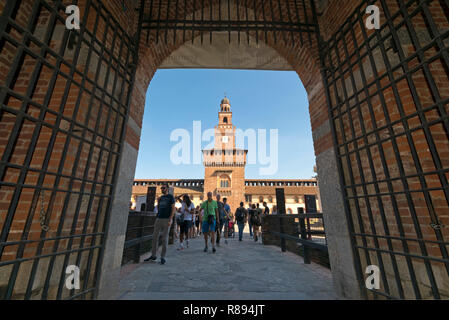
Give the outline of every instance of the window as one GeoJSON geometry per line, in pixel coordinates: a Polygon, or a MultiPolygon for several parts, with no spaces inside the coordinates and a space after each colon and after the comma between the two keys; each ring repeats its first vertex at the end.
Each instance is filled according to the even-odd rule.
{"type": "Polygon", "coordinates": [[[268,200],[269,203],[273,203],[273,198],[274,197],[270,196],[269,195],[268,200]]]}
{"type": "Polygon", "coordinates": [[[259,198],[259,202],[262,203],[264,199],[263,196],[260,196],[259,198]]]}
{"type": "Polygon", "coordinates": [[[221,175],[219,178],[219,187],[222,188],[230,188],[231,186],[231,181],[228,175],[221,175]]]}
{"type": "Polygon", "coordinates": [[[252,195],[245,195],[245,200],[247,203],[251,203],[252,201],[252,195]]]}
{"type": "Polygon", "coordinates": [[[224,117],[223,122],[227,124],[228,122],[228,118],[226,117],[224,117]]]}

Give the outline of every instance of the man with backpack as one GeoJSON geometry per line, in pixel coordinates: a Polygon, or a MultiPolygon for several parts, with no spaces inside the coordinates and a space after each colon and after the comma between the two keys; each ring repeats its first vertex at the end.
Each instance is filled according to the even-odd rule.
{"type": "Polygon", "coordinates": [[[202,203],[201,208],[203,212],[202,225],[202,231],[204,235],[205,243],[205,247],[204,252],[208,252],[208,236],[210,236],[213,249],[212,250],[214,254],[216,252],[215,245],[215,236],[214,236],[216,228],[220,221],[219,219],[218,208],[217,202],[213,200],[212,196],[212,192],[207,192],[207,200],[202,203]]]}
{"type": "Polygon", "coordinates": [[[240,207],[236,209],[235,216],[236,221],[238,226],[239,232],[239,241],[242,241],[244,227],[247,220],[247,215],[248,215],[247,211],[244,207],[244,203],[242,201],[240,204],[240,207]]]}
{"type": "Polygon", "coordinates": [[[253,230],[254,240],[256,242],[258,241],[259,229],[261,225],[261,209],[255,206],[257,205],[253,204],[251,209],[249,211],[249,219],[251,222],[253,230]]]}

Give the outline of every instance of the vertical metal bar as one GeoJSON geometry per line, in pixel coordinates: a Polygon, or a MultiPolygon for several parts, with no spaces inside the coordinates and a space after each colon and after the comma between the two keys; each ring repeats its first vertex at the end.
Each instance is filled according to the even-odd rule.
{"type": "MultiPolygon", "coordinates": [[[[291,1],[287,0],[286,3],[288,19],[290,24],[293,25],[291,14],[290,6],[290,2],[291,1]]],[[[295,44],[294,38],[294,34],[293,31],[290,31],[291,38],[292,44],[293,47],[295,44]]]]}
{"type": "MultiPolygon", "coordinates": [[[[297,20],[297,24],[300,25],[301,23],[301,19],[299,13],[297,0],[294,0],[296,14],[297,20]]],[[[301,45],[305,44],[304,43],[302,33],[300,30],[299,34],[301,45]]],[[[317,22],[316,20],[315,22],[317,22]]]]}
{"type": "MultiPolygon", "coordinates": [[[[85,192],[86,181],[88,177],[94,151],[94,143],[91,143],[88,156],[86,163],[80,188],[80,195],[77,201],[70,234],[75,234],[82,202],[83,202],[83,195],[85,192]]],[[[65,254],[65,255],[57,293],[57,300],[61,299],[62,292],[65,276],[65,270],[69,261],[70,253],[65,254]]],[[[103,91],[100,104],[93,135],[92,141],[95,141],[99,133],[99,126],[101,122],[101,116],[105,98],[105,91],[103,91]]],[[[102,42],[104,46],[106,45],[108,29],[111,24],[111,13],[107,12],[106,27],[104,34],[104,38],[102,42]]],[[[105,85],[105,90],[109,80],[113,54],[110,54],[104,83],[105,85]]],[[[114,48],[117,35],[117,29],[114,29],[111,48],[114,48]]],[[[97,169],[101,164],[102,149],[100,149],[97,161],[97,169]]],[[[68,251],[72,249],[73,238],[70,238],[68,242],[67,249],[68,251]]],[[[109,107],[105,123],[108,124],[109,122],[111,111],[111,107],[109,107]]],[[[81,134],[84,136],[86,130],[81,134]]],[[[104,139],[102,139],[102,144],[104,144],[104,139]]],[[[72,295],[75,295],[74,291],[72,291],[72,295]]],[[[79,252],[77,260],[80,254],[79,252]]]]}
{"type": "MultiPolygon", "coordinates": [[[[114,168],[116,168],[118,163],[120,163],[123,153],[123,145],[125,137],[126,127],[127,122],[128,124],[130,103],[136,77],[137,64],[133,64],[131,74],[131,82],[129,85],[129,89],[127,93],[125,105],[127,110],[124,121],[124,125],[122,126],[119,134],[120,148],[119,156],[115,162],[114,168]]],[[[104,245],[100,249],[98,263],[96,266],[95,279],[99,279],[101,275],[101,266],[103,261],[104,249],[104,245]]],[[[116,190],[118,175],[115,173],[112,183],[114,187],[111,192],[112,196],[110,200],[107,203],[106,213],[110,212],[112,203],[114,198],[114,194],[116,190]]],[[[106,235],[108,234],[109,226],[109,221],[111,215],[107,214],[104,220],[104,225],[103,229],[106,235]]],[[[138,61],[139,56],[139,52],[140,42],[138,41],[135,46],[133,57],[133,61],[138,61]]],[[[144,13],[140,12],[139,19],[139,26],[142,25],[143,19],[143,14],[144,13]]],[[[98,285],[95,286],[96,290],[95,295],[96,297],[98,294],[98,285]]],[[[138,35],[137,39],[140,39],[140,29],[139,27],[138,35]]],[[[141,0],[142,2],[142,7],[145,0],[141,0]]],[[[114,130],[114,137],[116,133],[116,130],[114,130]]],[[[128,57],[127,60],[127,68],[128,66],[128,57]]],[[[106,237],[104,241],[106,241],[106,237]]]]}
{"type": "Polygon", "coordinates": [[[265,42],[268,43],[268,34],[266,20],[267,22],[265,12],[265,0],[262,0],[262,10],[264,26],[265,36],[265,42]]]}
{"type": "Polygon", "coordinates": [[[260,43],[259,42],[258,31],[258,22],[259,18],[258,20],[257,8],[256,1],[254,1],[254,9],[253,7],[254,13],[254,19],[256,27],[255,34],[256,32],[256,44],[260,43]]]}
{"type": "Polygon", "coordinates": [[[176,41],[177,27],[178,12],[179,6],[179,0],[176,0],[175,15],[175,20],[176,22],[174,24],[174,33],[173,44],[176,45],[176,41]]]}
{"type": "MultiPolygon", "coordinates": [[[[407,26],[407,30],[419,59],[417,60],[422,64],[422,68],[427,82],[433,96],[434,101],[436,101],[437,107],[446,135],[449,133],[449,125],[448,114],[445,109],[436,83],[425,57],[419,42],[417,34],[414,28],[403,2],[397,0],[401,12],[407,26]]],[[[433,137],[430,131],[428,122],[422,110],[422,106],[419,100],[418,92],[416,91],[418,102],[416,105],[426,138],[439,179],[447,202],[449,206],[449,186],[447,178],[443,172],[443,166],[440,159],[435,142],[433,141],[433,137]]],[[[422,10],[427,23],[429,33],[432,37],[440,50],[442,57],[447,69],[449,66],[449,56],[447,50],[445,50],[439,33],[433,21],[433,19],[427,7],[427,3],[422,2],[422,10]]],[[[433,207],[428,207],[433,224],[438,224],[439,220],[438,216],[433,207]]],[[[445,245],[440,242],[440,248],[441,254],[444,259],[449,260],[449,256],[445,245]]],[[[435,235],[438,241],[444,241],[444,237],[439,229],[434,229],[435,235]]],[[[445,263],[446,271],[449,275],[449,263],[445,263]]],[[[405,55],[400,48],[398,53],[405,58],[405,55]]],[[[407,64],[403,63],[403,67],[409,72],[407,64]]],[[[424,185],[427,189],[427,184],[424,185]]]]}
{"type": "Polygon", "coordinates": [[[245,0],[245,4],[246,18],[246,28],[247,40],[248,46],[250,42],[249,31],[249,24],[248,7],[248,0],[245,0]]]}
{"type": "MultiPolygon", "coordinates": [[[[270,4],[271,16],[271,21],[273,25],[275,21],[274,14],[273,5],[272,0],[270,0],[270,4]]],[[[275,44],[277,43],[276,30],[273,31],[274,38],[274,42],[275,44]]]]}
{"type": "Polygon", "coordinates": [[[169,26],[168,22],[169,20],[170,6],[171,8],[170,4],[170,0],[168,0],[167,5],[166,21],[165,30],[166,28],[165,33],[165,44],[168,44],[167,39],[169,26]]]}
{"type": "MultiPolygon", "coordinates": [[[[359,149],[355,146],[354,146],[357,164],[355,166],[357,167],[362,186],[362,190],[365,197],[362,196],[364,201],[372,234],[376,235],[377,233],[372,211],[371,204],[368,197],[368,191],[366,187],[366,181],[359,149]]],[[[349,127],[353,138],[356,138],[354,123],[351,112],[351,107],[345,81],[344,73],[342,69],[342,62],[336,46],[335,48],[335,52],[337,60],[339,76],[341,80],[346,108],[346,113],[348,116],[349,127]]],[[[386,293],[390,295],[389,285],[381,252],[376,251],[378,261],[386,293]]],[[[350,61],[350,56],[346,44],[344,31],[340,30],[341,36],[341,46],[346,54],[346,61],[350,61]]],[[[353,87],[353,92],[357,92],[357,89],[352,69],[349,73],[351,82],[353,87]]],[[[379,249],[380,247],[377,237],[373,237],[374,243],[376,249],[379,249]]],[[[345,156],[348,160],[348,166],[350,163],[350,157],[347,151],[345,156]]],[[[340,115],[340,121],[342,125],[342,131],[344,131],[343,126],[342,118],[340,115]]],[[[351,182],[352,186],[356,184],[351,176],[351,182]]],[[[359,106],[357,94],[356,96],[356,105],[359,106]]],[[[356,189],[352,188],[354,195],[356,195],[356,189]]],[[[354,166],[349,166],[351,173],[354,166]]],[[[361,211],[357,211],[360,213],[361,216],[361,211]]],[[[359,120],[363,122],[363,119],[359,120]]]]}
{"type": "MultiPolygon", "coordinates": [[[[377,90],[377,94],[381,103],[382,109],[387,123],[391,122],[388,114],[386,100],[381,90],[382,86],[380,82],[380,78],[377,69],[373,52],[365,28],[365,23],[360,15],[357,18],[365,43],[371,67],[375,78],[375,82],[377,90]]],[[[383,148],[379,144],[378,149],[380,154],[385,176],[388,182],[387,184],[391,197],[393,208],[393,213],[394,213],[399,233],[402,238],[405,237],[405,233],[400,216],[396,198],[393,193],[393,188],[390,175],[383,148]]],[[[417,285],[417,281],[412,262],[410,258],[406,254],[406,259],[416,299],[420,299],[421,297],[420,289],[417,285]]],[[[373,128],[377,128],[376,119],[373,110],[369,93],[368,93],[367,97],[369,105],[369,109],[372,121],[373,128]]],[[[396,141],[393,138],[391,141],[397,161],[402,161],[398,157],[399,152],[396,141]]],[[[409,253],[408,244],[404,239],[402,245],[405,253],[409,253]]],[[[390,125],[388,128],[390,136],[394,136],[394,132],[390,125]]],[[[378,131],[372,130],[375,131],[377,141],[381,141],[378,131]]],[[[410,207],[411,199],[407,199],[409,205],[410,207]]],[[[367,93],[368,88],[366,85],[365,89],[367,93]]]]}
{"type": "Polygon", "coordinates": [[[231,13],[230,4],[230,0],[227,0],[228,16],[228,33],[229,45],[231,42],[231,13]]]}
{"type": "Polygon", "coordinates": [[[186,26],[187,10],[187,0],[184,0],[184,16],[183,33],[183,43],[187,42],[186,41],[185,37],[186,33],[186,26]]]}
{"type": "MultiPolygon", "coordinates": [[[[282,12],[282,8],[280,0],[278,0],[278,4],[279,14],[280,22],[284,22],[282,12]]],[[[285,31],[282,31],[282,34],[285,45],[287,43],[286,38],[285,31]]]]}
{"type": "Polygon", "coordinates": [[[153,4],[154,0],[150,0],[150,6],[149,17],[148,21],[149,27],[147,31],[147,36],[146,41],[148,45],[149,40],[149,36],[150,32],[152,29],[153,14],[153,4]]]}
{"type": "MultiPolygon", "coordinates": [[[[302,0],[304,14],[305,18],[305,22],[308,27],[309,25],[309,19],[307,11],[307,8],[305,0],[302,0]]],[[[307,32],[309,40],[309,44],[312,45],[312,40],[310,32],[307,32]]],[[[309,0],[312,2],[315,0],[309,0]]]]}
{"type": "MultiPolygon", "coordinates": [[[[32,158],[37,141],[37,132],[39,132],[41,124],[37,124],[35,128],[32,140],[28,148],[24,163],[19,175],[17,186],[14,191],[3,226],[0,238],[0,242],[5,242],[9,234],[17,206],[22,190],[28,168],[32,158]]],[[[21,57],[16,62],[23,61],[25,56],[22,49],[27,46],[29,35],[33,33],[35,29],[39,11],[41,7],[40,2],[34,2],[31,13],[31,18],[28,23],[25,34],[23,38],[22,45],[19,49],[16,58],[21,57]]],[[[15,125],[7,144],[12,146],[16,144],[23,124],[27,106],[27,101],[23,100],[20,108],[20,112],[16,117],[15,125]]],[[[38,59],[29,80],[25,95],[25,99],[30,99],[35,89],[42,66],[42,61],[38,59]]],[[[16,262],[13,266],[5,293],[5,299],[10,299],[12,295],[19,270],[20,262],[16,262]]],[[[2,162],[6,163],[1,168],[0,177],[3,177],[7,162],[12,154],[13,148],[9,152],[5,151],[2,162]]],[[[14,74],[14,77],[10,77],[6,82],[10,81],[11,83],[16,81],[18,64],[11,68],[9,75],[14,74]]],[[[21,243],[15,256],[21,257],[23,253],[23,243],[21,243]]],[[[50,41],[50,36],[48,33],[45,37],[46,44],[50,41]]],[[[3,254],[4,246],[0,245],[0,258],[3,254]]],[[[54,16],[51,16],[49,26],[54,22],[54,16]]],[[[4,11],[11,12],[12,8],[9,11],[6,7],[4,11]]],[[[0,101],[4,101],[5,97],[2,97],[0,101]]],[[[40,49],[42,54],[44,49],[40,49]]],[[[43,116],[41,111],[40,117],[43,116]]],[[[5,94],[6,97],[6,89],[5,94]]]]}
{"type": "Polygon", "coordinates": [[[236,0],[236,9],[237,17],[238,27],[237,25],[238,33],[238,45],[240,45],[240,19],[239,4],[239,0],[236,0]]]}
{"type": "Polygon", "coordinates": [[[191,31],[192,39],[192,44],[194,43],[195,33],[195,18],[196,4],[196,0],[193,0],[193,12],[192,10],[193,14],[192,27],[192,33],[191,31]]]}
{"type": "MultiPolygon", "coordinates": [[[[299,215],[299,219],[300,229],[301,239],[305,241],[307,240],[307,233],[305,224],[305,220],[304,215],[299,215]]],[[[308,245],[304,242],[302,242],[303,254],[303,259],[305,264],[309,264],[311,263],[309,250],[308,245]]]]}
{"type": "MultiPolygon", "coordinates": [[[[201,24],[203,27],[204,23],[204,0],[201,0],[201,24]]],[[[203,38],[204,30],[202,30],[200,31],[201,37],[201,46],[203,43],[203,38]]]]}
{"type": "Polygon", "coordinates": [[[286,252],[286,241],[284,237],[284,225],[283,218],[281,218],[285,215],[278,215],[279,221],[279,231],[281,235],[280,238],[280,244],[281,250],[282,252],[286,252]]]}
{"type": "Polygon", "coordinates": [[[156,44],[158,44],[159,40],[159,31],[160,27],[161,13],[162,0],[159,0],[158,13],[157,23],[156,30],[156,44]]]}
{"type": "MultiPolygon", "coordinates": [[[[210,20],[213,21],[213,0],[210,0],[210,20]]],[[[212,42],[212,27],[210,30],[210,45],[212,42]]]]}
{"type": "MultiPolygon", "coordinates": [[[[72,193],[67,192],[65,196],[64,203],[56,233],[56,237],[60,237],[65,220],[68,206],[72,193]]],[[[89,105],[89,109],[85,121],[82,136],[84,139],[85,131],[85,126],[87,128],[96,88],[98,87],[98,79],[101,68],[101,63],[99,59],[97,66],[95,81],[96,85],[94,87],[92,96],[89,105]]],[[[42,299],[47,299],[49,286],[56,257],[55,255],[50,258],[49,266],[42,295],[42,299]]],[[[76,63],[79,56],[81,46],[84,32],[87,24],[88,15],[85,14],[82,26],[83,33],[80,36],[80,40],[77,45],[74,62],[70,72],[72,78],[76,67],[76,63]]],[[[82,146],[81,142],[78,147],[73,166],[71,176],[69,183],[68,190],[72,188],[78,165],[81,156],[82,146]]],[[[65,142],[63,156],[58,169],[59,174],[62,172],[65,161],[65,155],[70,145],[71,136],[69,133],[65,142]]],[[[96,20],[95,20],[93,36],[90,39],[93,47],[94,37],[98,28],[98,23],[101,12],[102,5],[100,1],[98,4],[96,20]]],[[[68,81],[64,93],[63,99],[61,103],[61,114],[65,104],[67,101],[71,85],[71,81],[68,81]]],[[[60,240],[55,240],[53,247],[53,253],[58,252],[60,240]]],[[[50,203],[53,204],[56,192],[52,192],[50,203]]],[[[74,124],[71,122],[69,132],[72,133],[74,124]]],[[[88,66],[85,66],[84,76],[86,76],[88,66]]],[[[52,138],[56,138],[56,132],[54,129],[52,138]]],[[[100,58],[104,51],[104,46],[102,46],[101,51],[100,58]]],[[[88,8],[90,9],[93,6],[90,0],[88,8]]],[[[38,252],[42,251],[42,247],[38,247],[38,252]]],[[[59,178],[55,183],[55,185],[59,184],[59,178]]],[[[107,32],[105,31],[104,38],[106,39],[107,32]]],[[[77,112],[79,104],[75,106],[77,112]]],[[[107,31],[109,26],[106,24],[106,30],[107,31]]]]}

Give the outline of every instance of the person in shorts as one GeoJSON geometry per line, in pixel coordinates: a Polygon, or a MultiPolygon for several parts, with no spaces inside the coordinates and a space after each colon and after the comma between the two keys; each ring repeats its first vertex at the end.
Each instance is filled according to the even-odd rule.
{"type": "Polygon", "coordinates": [[[217,202],[213,200],[212,192],[207,192],[207,200],[202,203],[201,208],[203,212],[202,223],[202,231],[204,235],[205,243],[205,247],[204,252],[208,252],[208,237],[212,238],[211,239],[212,247],[212,252],[214,253],[216,252],[215,245],[215,232],[217,223],[219,223],[218,207],[217,202]]]}

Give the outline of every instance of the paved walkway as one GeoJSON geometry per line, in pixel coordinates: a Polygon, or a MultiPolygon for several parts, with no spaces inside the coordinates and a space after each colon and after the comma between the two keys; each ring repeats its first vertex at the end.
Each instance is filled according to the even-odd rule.
{"type": "MultiPolygon", "coordinates": [[[[167,251],[166,264],[162,266],[159,262],[144,262],[123,266],[118,299],[147,299],[226,300],[230,299],[279,300],[324,299],[336,299],[332,284],[332,278],[329,270],[317,264],[304,265],[302,258],[292,253],[282,253],[279,247],[262,245],[260,240],[256,244],[250,237],[246,233],[242,242],[238,241],[237,237],[228,241],[228,245],[222,243],[214,255],[209,247],[209,253],[204,253],[204,238],[191,239],[189,248],[182,251],[176,251],[177,244],[169,246],[167,251]]],[[[150,255],[146,254],[142,260],[150,255]]]]}

